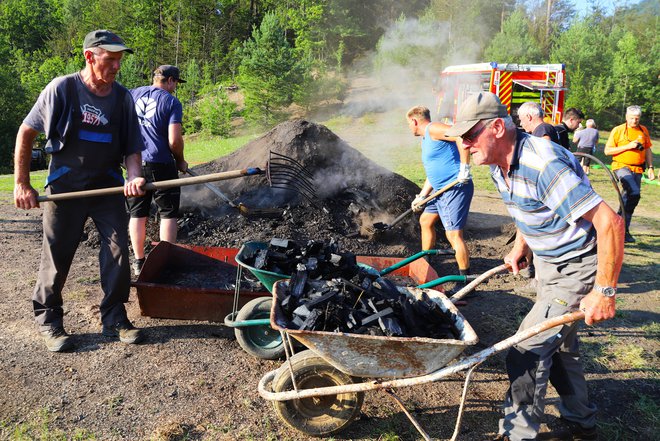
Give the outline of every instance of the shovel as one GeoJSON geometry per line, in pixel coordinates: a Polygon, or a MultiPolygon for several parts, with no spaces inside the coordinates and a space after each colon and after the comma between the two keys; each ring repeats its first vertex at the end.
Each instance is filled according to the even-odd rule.
{"type": "MultiPolygon", "coordinates": [[[[177,179],[146,183],[143,188],[146,191],[160,190],[170,188],[188,185],[202,184],[209,182],[232,179],[249,176],[264,175],[265,171],[257,167],[252,167],[244,169],[222,172],[195,177],[177,179]]],[[[114,187],[46,195],[37,196],[37,202],[46,202],[76,199],[84,197],[104,196],[108,195],[123,194],[125,190],[123,186],[114,187]]]]}
{"type": "MultiPolygon", "coordinates": [[[[382,222],[378,222],[373,224],[373,231],[385,231],[390,229],[400,222],[406,217],[413,212],[412,207],[397,217],[391,224],[387,224],[382,222]]],[[[460,182],[455,180],[445,186],[437,191],[430,195],[420,202],[420,206],[425,206],[428,202],[442,194],[460,182]]]]}
{"type": "MultiPolygon", "coordinates": [[[[283,210],[278,208],[264,209],[254,209],[246,207],[243,203],[236,204],[218,188],[208,182],[204,182],[203,185],[233,208],[238,209],[240,214],[246,217],[269,217],[273,218],[282,216],[283,210]]],[[[193,177],[197,177],[200,175],[187,168],[186,173],[193,177]]]]}

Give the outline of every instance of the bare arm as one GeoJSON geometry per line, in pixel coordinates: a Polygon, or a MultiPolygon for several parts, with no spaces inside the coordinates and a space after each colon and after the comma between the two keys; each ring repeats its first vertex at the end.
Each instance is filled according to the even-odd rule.
{"type": "Polygon", "coordinates": [[[645,154],[646,154],[646,158],[647,172],[648,179],[653,180],[655,179],[655,174],[653,166],[653,155],[652,150],[651,148],[647,148],[645,154]]]}
{"type": "Polygon", "coordinates": [[[429,127],[429,132],[431,139],[436,140],[440,140],[458,142],[461,138],[451,137],[446,137],[445,132],[451,127],[447,125],[437,122],[432,122],[429,127]]]}
{"type": "Polygon", "coordinates": [[[176,161],[177,165],[177,169],[185,173],[188,168],[188,164],[184,158],[184,141],[182,135],[182,127],[180,123],[170,124],[168,127],[168,138],[171,151],[176,161]]]}
{"type": "MultiPolygon", "coordinates": [[[[597,255],[598,261],[595,282],[601,286],[616,287],[623,261],[624,245],[624,220],[618,215],[605,203],[601,203],[586,213],[583,217],[593,223],[597,237],[597,255]]],[[[615,317],[615,297],[606,297],[599,292],[592,290],[589,294],[584,297],[580,303],[580,307],[585,313],[585,321],[588,325],[615,317]]]]}
{"type": "Polygon", "coordinates": [[[604,154],[608,156],[613,156],[628,150],[637,149],[637,142],[633,141],[621,146],[617,146],[614,137],[614,130],[610,135],[604,149],[604,154]]]}
{"type": "Polygon", "coordinates": [[[509,264],[511,267],[512,274],[518,274],[519,271],[529,265],[530,250],[522,234],[517,229],[514,245],[510,252],[504,257],[504,262],[509,264]]]}
{"type": "Polygon", "coordinates": [[[124,193],[126,197],[130,197],[141,196],[145,194],[143,187],[147,181],[142,176],[142,165],[141,152],[136,152],[125,157],[125,162],[127,173],[127,177],[124,188],[124,193]]]}
{"type": "Polygon", "coordinates": [[[21,124],[17,135],[14,156],[14,198],[15,206],[22,209],[29,209],[39,207],[37,200],[37,191],[30,185],[30,167],[32,146],[36,137],[40,133],[25,124],[21,124]]]}

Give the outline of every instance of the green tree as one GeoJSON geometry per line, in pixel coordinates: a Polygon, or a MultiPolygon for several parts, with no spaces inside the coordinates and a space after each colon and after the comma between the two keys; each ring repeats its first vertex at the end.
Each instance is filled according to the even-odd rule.
{"type": "Polygon", "coordinates": [[[222,86],[218,86],[212,91],[204,95],[195,105],[196,113],[199,116],[201,124],[201,130],[212,135],[227,137],[231,136],[231,121],[236,111],[236,104],[229,100],[226,92],[222,86]]]}
{"type": "Polygon", "coordinates": [[[536,63],[543,62],[542,57],[541,50],[536,41],[529,33],[530,23],[522,10],[518,9],[511,14],[503,23],[501,32],[495,35],[490,44],[484,51],[484,58],[490,61],[495,61],[499,63],[536,63]]]}
{"type": "Polygon", "coordinates": [[[611,104],[610,95],[612,86],[610,76],[612,54],[608,37],[603,28],[601,12],[597,11],[582,19],[574,21],[569,28],[557,38],[552,48],[550,58],[553,63],[564,63],[566,67],[568,89],[565,107],[578,107],[591,117],[596,117],[602,121],[603,117],[602,112],[611,104]]]}
{"type": "Polygon", "coordinates": [[[279,24],[275,14],[266,14],[259,28],[255,28],[252,34],[252,39],[245,42],[242,48],[238,80],[245,97],[245,110],[247,117],[253,120],[268,123],[276,122],[281,116],[281,110],[292,103],[303,78],[304,73],[301,63],[297,59],[294,51],[285,37],[283,28],[279,24]]]}
{"type": "Polygon", "coordinates": [[[631,32],[626,32],[618,42],[616,52],[614,53],[612,67],[612,75],[618,79],[613,90],[613,95],[614,103],[620,110],[621,115],[625,115],[625,108],[632,104],[640,104],[645,107],[644,94],[645,88],[651,85],[648,79],[658,72],[650,72],[654,65],[648,62],[638,50],[639,45],[637,40],[631,32]]]}

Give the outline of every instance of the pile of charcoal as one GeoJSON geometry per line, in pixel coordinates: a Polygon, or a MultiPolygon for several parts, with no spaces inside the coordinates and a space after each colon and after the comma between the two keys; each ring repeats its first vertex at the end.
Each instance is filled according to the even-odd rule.
{"type": "Polygon", "coordinates": [[[338,278],[329,280],[310,280],[309,275],[303,270],[296,272],[289,282],[287,290],[280,303],[281,309],[289,321],[291,329],[324,331],[394,337],[424,337],[436,339],[460,339],[460,334],[454,326],[450,313],[445,312],[423,292],[419,299],[401,292],[393,282],[370,272],[360,269],[353,281],[338,278]]]}
{"type": "Polygon", "coordinates": [[[305,271],[309,278],[313,279],[318,278],[330,279],[334,277],[351,278],[357,274],[358,268],[355,255],[352,253],[339,251],[339,244],[333,240],[325,241],[309,241],[304,244],[288,239],[274,238],[269,241],[268,248],[256,249],[252,252],[243,256],[245,263],[259,270],[264,270],[289,276],[299,271],[305,271]]]}

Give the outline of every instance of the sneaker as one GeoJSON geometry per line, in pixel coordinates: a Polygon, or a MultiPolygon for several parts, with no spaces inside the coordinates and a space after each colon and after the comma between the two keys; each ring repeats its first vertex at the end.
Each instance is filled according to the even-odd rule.
{"type": "Polygon", "coordinates": [[[40,331],[40,334],[44,340],[45,343],[48,350],[52,352],[63,352],[72,349],[73,345],[69,334],[67,334],[63,327],[55,327],[44,331],[40,331]]]}
{"type": "Polygon", "coordinates": [[[636,239],[628,232],[626,232],[624,242],[627,243],[635,243],[636,241],[636,239]]]}
{"type": "Polygon", "coordinates": [[[130,321],[127,320],[110,327],[104,325],[103,328],[102,334],[107,337],[118,337],[121,342],[129,344],[136,344],[142,341],[144,337],[140,329],[134,327],[130,321]]]}
{"type": "Polygon", "coordinates": [[[132,265],[133,272],[136,277],[140,275],[143,266],[145,261],[145,258],[137,259],[135,259],[132,265]]]}
{"type": "Polygon", "coordinates": [[[533,295],[537,293],[538,286],[538,282],[537,279],[531,279],[527,284],[521,287],[517,287],[513,289],[516,294],[525,295],[533,295]]]}

